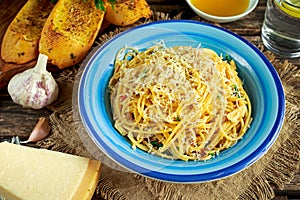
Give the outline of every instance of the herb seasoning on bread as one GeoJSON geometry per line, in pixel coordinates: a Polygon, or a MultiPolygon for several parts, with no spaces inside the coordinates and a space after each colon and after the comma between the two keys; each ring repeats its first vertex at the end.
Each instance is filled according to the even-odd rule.
{"type": "Polygon", "coordinates": [[[3,38],[1,49],[1,56],[3,60],[7,62],[11,62],[19,64],[23,64],[33,60],[37,58],[39,54],[38,47],[39,41],[44,24],[50,13],[55,4],[48,0],[28,0],[26,4],[24,5],[10,24],[3,38]]]}
{"type": "Polygon", "coordinates": [[[69,67],[82,61],[89,51],[100,29],[105,13],[103,10],[97,8],[94,0],[59,0],[56,4],[46,22],[42,31],[39,46],[40,53],[47,55],[50,61],[61,69],[69,67]]]}

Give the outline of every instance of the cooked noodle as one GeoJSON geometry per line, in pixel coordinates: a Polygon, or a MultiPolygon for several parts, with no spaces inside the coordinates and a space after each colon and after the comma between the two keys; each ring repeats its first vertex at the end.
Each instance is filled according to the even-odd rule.
{"type": "Polygon", "coordinates": [[[134,149],[137,147],[143,150],[165,158],[186,160],[207,160],[218,154],[221,150],[231,147],[242,137],[250,125],[251,117],[251,105],[247,94],[243,88],[242,81],[239,79],[234,61],[225,61],[212,50],[205,48],[195,48],[184,46],[169,48],[165,47],[164,42],[153,46],[141,52],[131,47],[125,47],[118,52],[115,61],[115,71],[109,83],[112,110],[113,114],[114,126],[121,134],[129,139],[134,149]]]}

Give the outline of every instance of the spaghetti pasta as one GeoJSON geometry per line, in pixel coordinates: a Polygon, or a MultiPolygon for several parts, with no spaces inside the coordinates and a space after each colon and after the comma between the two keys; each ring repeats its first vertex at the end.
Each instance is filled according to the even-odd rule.
{"type": "Polygon", "coordinates": [[[109,82],[110,95],[114,124],[119,133],[128,138],[134,148],[138,148],[165,158],[186,160],[207,160],[217,155],[221,150],[231,147],[243,136],[250,125],[251,119],[251,106],[249,98],[237,73],[235,62],[231,60],[224,60],[223,56],[218,56],[213,50],[205,48],[194,48],[186,46],[168,47],[162,42],[142,51],[129,47],[121,48],[116,56],[114,73],[109,82]]]}

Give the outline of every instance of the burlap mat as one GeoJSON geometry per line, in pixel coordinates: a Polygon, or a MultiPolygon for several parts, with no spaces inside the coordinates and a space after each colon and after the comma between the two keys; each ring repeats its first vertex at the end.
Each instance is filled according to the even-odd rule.
{"type": "MultiPolygon", "coordinates": [[[[282,81],[285,90],[286,98],[286,111],[284,124],[277,140],[270,150],[257,162],[243,171],[237,174],[221,180],[206,183],[194,184],[179,184],[162,182],[131,173],[115,170],[103,165],[100,180],[93,199],[173,199],[171,200],[181,199],[270,199],[274,197],[274,192],[271,185],[281,188],[292,179],[294,173],[299,168],[300,142],[300,127],[299,123],[300,109],[300,73],[299,66],[294,66],[287,61],[282,62],[275,59],[274,55],[264,49],[262,45],[259,47],[270,60],[276,69],[282,81]]],[[[63,71],[57,78],[60,90],[59,100],[48,108],[53,110],[50,120],[53,134],[46,139],[38,143],[40,147],[82,156],[93,157],[91,150],[87,150],[81,141],[79,135],[85,131],[82,127],[80,119],[76,114],[76,110],[72,105],[72,95],[74,84],[79,66],[63,71]]],[[[129,27],[113,29],[107,33],[100,35],[95,44],[99,45],[118,33],[123,31],[129,27]]],[[[152,20],[170,19],[168,15],[161,13],[155,13],[152,20]]],[[[136,25],[148,22],[140,22],[134,25],[136,25]]],[[[180,19],[180,15],[174,17],[180,19]]]]}

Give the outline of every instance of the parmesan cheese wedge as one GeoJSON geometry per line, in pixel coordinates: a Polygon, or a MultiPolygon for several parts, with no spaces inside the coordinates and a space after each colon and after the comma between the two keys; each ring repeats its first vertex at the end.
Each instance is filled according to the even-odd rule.
{"type": "Polygon", "coordinates": [[[91,199],[99,179],[101,163],[98,161],[83,157],[42,149],[37,149],[13,144],[6,142],[2,142],[0,145],[0,194],[6,198],[12,200],[17,200],[21,199],[26,200],[31,200],[52,199],[63,200],[76,199],[80,200],[91,199]]]}

